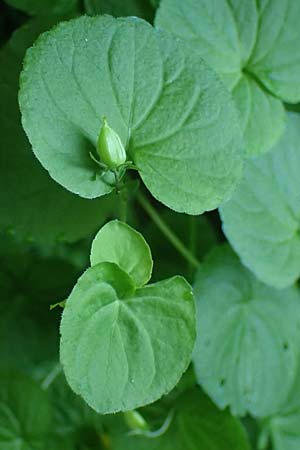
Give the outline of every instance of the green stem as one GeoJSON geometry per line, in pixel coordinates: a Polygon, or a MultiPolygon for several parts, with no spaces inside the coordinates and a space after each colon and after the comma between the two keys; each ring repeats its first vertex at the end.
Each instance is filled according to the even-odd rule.
{"type": "Polygon", "coordinates": [[[196,257],[194,256],[177,236],[161,218],[155,209],[143,194],[139,192],[137,195],[137,199],[140,204],[156,225],[160,230],[176,249],[194,268],[199,268],[200,264],[196,257]]]}

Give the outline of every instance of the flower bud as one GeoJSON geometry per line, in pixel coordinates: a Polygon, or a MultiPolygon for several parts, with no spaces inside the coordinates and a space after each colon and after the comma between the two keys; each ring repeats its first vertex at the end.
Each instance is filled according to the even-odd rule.
{"type": "Polygon", "coordinates": [[[113,129],[109,127],[106,119],[104,117],[103,121],[103,125],[100,132],[97,144],[97,151],[101,162],[105,164],[108,168],[113,170],[125,163],[126,159],[126,152],[124,147],[119,136],[113,129]]]}

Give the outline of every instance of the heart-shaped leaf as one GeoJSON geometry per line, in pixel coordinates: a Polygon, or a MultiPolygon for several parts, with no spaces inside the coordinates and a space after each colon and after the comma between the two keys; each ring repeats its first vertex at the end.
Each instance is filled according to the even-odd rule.
{"type": "Polygon", "coordinates": [[[191,289],[187,282],[181,277],[175,277],[155,284],[136,289],[131,278],[114,263],[103,262],[87,270],[79,280],[68,299],[62,316],[60,354],[67,380],[73,390],[83,398],[94,409],[103,414],[133,409],[156,400],[174,387],[189,364],[195,339],[194,304],[191,289]]]}
{"type": "Polygon", "coordinates": [[[50,32],[43,35],[27,53],[24,69],[21,78],[20,103],[23,117],[23,124],[37,157],[55,180],[69,190],[83,197],[94,198],[110,193],[114,179],[111,173],[99,173],[99,168],[89,155],[95,151],[103,115],[111,127],[120,137],[127,149],[128,157],[134,161],[146,186],[156,198],[174,210],[194,214],[213,209],[230,196],[242,174],[243,146],[237,114],[230,96],[213,71],[207,67],[201,58],[174,39],[155,29],[145,22],[136,18],[115,19],[107,16],[100,17],[84,17],[61,24],[50,32]]]}

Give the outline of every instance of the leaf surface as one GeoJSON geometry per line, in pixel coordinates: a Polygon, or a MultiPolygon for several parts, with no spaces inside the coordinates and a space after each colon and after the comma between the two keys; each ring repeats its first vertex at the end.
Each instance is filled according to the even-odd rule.
{"type": "Polygon", "coordinates": [[[31,141],[35,154],[54,179],[69,190],[83,197],[92,198],[104,195],[111,191],[114,178],[108,174],[100,176],[98,167],[88,154],[95,151],[102,117],[106,116],[110,125],[119,135],[128,152],[128,157],[134,161],[146,186],[156,198],[174,210],[194,214],[213,209],[230,196],[242,173],[243,147],[237,114],[229,95],[213,71],[206,66],[201,58],[167,35],[154,29],[147,23],[137,18],[115,19],[107,16],[84,17],[61,24],[50,32],[42,35],[33,48],[28,51],[21,79],[20,101],[23,117],[23,125],[31,141]]]}
{"type": "Polygon", "coordinates": [[[150,248],[142,235],[125,223],[116,220],[107,223],[97,234],[93,241],[91,251],[91,266],[95,265],[101,262],[111,262],[116,264],[122,269],[129,274],[134,281],[136,286],[140,287],[146,284],[150,279],[153,265],[150,248]]]}
{"type": "Polygon", "coordinates": [[[247,267],[254,272],[256,276],[269,285],[279,288],[285,287],[292,284],[300,275],[300,133],[300,122],[298,114],[289,113],[286,131],[278,143],[271,152],[258,158],[246,162],[244,178],[231,198],[232,199],[220,208],[224,231],[228,239],[247,267]]]}
{"type": "Polygon", "coordinates": [[[177,0],[162,0],[155,21],[156,25],[169,31],[183,40],[192,50],[197,52],[221,75],[223,80],[231,90],[243,124],[246,148],[248,156],[263,153],[271,149],[284,131],[284,115],[282,101],[299,102],[300,94],[299,80],[300,72],[300,59],[295,54],[295,50],[300,44],[300,33],[298,22],[300,11],[300,3],[293,0],[249,0],[245,1],[235,0],[188,0],[184,2],[177,0]]]}
{"type": "Polygon", "coordinates": [[[68,299],[62,316],[60,354],[67,380],[74,392],[82,396],[87,403],[97,411],[104,414],[113,412],[130,410],[155,401],[174,387],[189,364],[195,339],[194,320],[194,304],[190,286],[182,277],[176,277],[135,290],[132,279],[115,264],[105,262],[89,268],[79,280],[68,299]]]}
{"type": "Polygon", "coordinates": [[[277,290],[261,283],[246,269],[241,265],[237,257],[228,246],[222,246],[211,252],[199,272],[196,280],[195,291],[197,310],[197,339],[193,358],[199,383],[221,409],[229,405],[233,414],[242,416],[248,413],[260,417],[273,414],[281,407],[296,377],[299,357],[300,317],[300,298],[298,289],[294,287],[284,290],[277,290]]]}

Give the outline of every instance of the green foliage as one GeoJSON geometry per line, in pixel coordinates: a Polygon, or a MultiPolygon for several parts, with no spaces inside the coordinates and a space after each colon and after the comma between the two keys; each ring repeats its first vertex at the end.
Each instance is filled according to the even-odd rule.
{"type": "Polygon", "coordinates": [[[156,24],[184,40],[191,48],[199,53],[221,76],[231,90],[237,107],[240,111],[247,151],[249,155],[262,153],[270,149],[277,141],[284,129],[284,109],[279,99],[290,102],[297,102],[300,98],[300,86],[298,81],[300,70],[300,61],[295,56],[295,50],[300,44],[300,33],[298,22],[300,11],[300,3],[293,0],[249,0],[245,1],[233,0],[189,0],[182,2],[178,0],[162,0],[156,19],[156,24]],[[268,120],[271,114],[272,120],[268,120]]]}
{"type": "Polygon", "coordinates": [[[93,241],[91,251],[91,266],[95,265],[101,262],[109,262],[116,263],[122,269],[129,274],[138,288],[144,285],[150,280],[153,265],[150,248],[144,239],[142,235],[124,223],[116,220],[108,223],[100,230],[93,241]]]}
{"type": "Polygon", "coordinates": [[[224,232],[244,262],[260,279],[266,283],[279,288],[291,285],[300,276],[300,230],[300,121],[297,114],[289,112],[287,128],[283,136],[270,153],[247,162],[243,179],[230,201],[221,208],[224,232]]]}
{"type": "Polygon", "coordinates": [[[141,273],[135,265],[137,256],[140,263],[144,260],[146,271],[152,268],[151,256],[147,244],[139,234],[126,225],[118,222],[110,222],[100,232],[94,241],[92,253],[92,262],[97,264],[87,270],[78,281],[68,299],[62,316],[60,354],[67,380],[74,391],[82,396],[95,410],[104,414],[133,409],[155,401],[174,387],[190,362],[195,336],[194,304],[191,288],[185,280],[179,276],[140,288],[149,278],[149,272],[141,273]],[[117,252],[108,255],[107,262],[99,262],[105,260],[106,250],[101,244],[110,241],[115,241],[117,252]],[[118,247],[122,239],[126,244],[125,248],[118,247]],[[97,247],[103,250],[102,254],[97,253],[97,247]],[[180,351],[180,362],[176,357],[180,351]],[[128,274],[121,269],[126,268],[128,274]]]}
{"type": "Polygon", "coordinates": [[[255,416],[263,417],[277,412],[284,401],[298,373],[300,330],[300,292],[294,287],[281,291],[268,287],[260,282],[246,269],[241,264],[230,248],[225,246],[218,248],[211,252],[200,269],[196,278],[195,290],[197,309],[197,339],[193,358],[198,381],[219,407],[223,408],[229,404],[233,414],[243,416],[248,412],[255,416]],[[266,374],[273,375],[266,379],[266,374]]]}
{"type": "Polygon", "coordinates": [[[300,277],[300,71],[300,2],[293,0],[7,0],[0,5],[0,437],[1,450],[300,450],[300,294],[298,281],[300,277]]]}
{"type": "Polygon", "coordinates": [[[28,378],[16,372],[0,372],[0,450],[13,450],[17,449],[28,450],[44,450],[51,424],[51,412],[50,403],[47,396],[38,385],[28,378]]]}
{"type": "Polygon", "coordinates": [[[23,115],[23,125],[31,141],[35,154],[54,179],[69,190],[87,198],[94,198],[111,192],[113,180],[109,174],[99,175],[98,167],[88,154],[95,149],[102,117],[106,116],[113,129],[118,133],[124,145],[128,144],[127,152],[138,168],[143,181],[154,196],[173,209],[194,214],[215,208],[230,195],[241,175],[243,150],[236,112],[226,91],[214,74],[197,55],[189,53],[174,40],[137,19],[114,19],[106,16],[93,18],[85,17],[61,24],[50,32],[42,35],[34,47],[27,52],[24,70],[21,77],[20,103],[23,115]]]}
{"type": "Polygon", "coordinates": [[[212,402],[201,392],[199,388],[195,388],[187,391],[174,402],[173,406],[173,418],[167,431],[158,438],[151,438],[140,435],[124,438],[123,435],[114,437],[113,442],[115,450],[132,450],[136,449],[143,450],[180,450],[184,449],[197,450],[200,448],[205,448],[205,450],[249,450],[249,446],[246,438],[245,432],[238,421],[227,412],[218,410],[212,402]]]}

